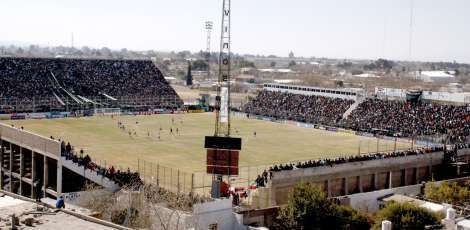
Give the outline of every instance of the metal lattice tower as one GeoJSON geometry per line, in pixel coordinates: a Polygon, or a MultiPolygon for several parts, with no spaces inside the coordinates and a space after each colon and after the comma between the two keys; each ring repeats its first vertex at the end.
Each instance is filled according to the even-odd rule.
{"type": "Polygon", "coordinates": [[[206,21],[205,24],[206,34],[207,32],[206,49],[205,58],[208,65],[207,70],[207,79],[210,79],[210,68],[211,50],[211,34],[213,27],[213,22],[211,21],[206,21]]]}
{"type": "Polygon", "coordinates": [[[231,23],[231,0],[223,0],[222,14],[221,29],[220,50],[219,57],[219,67],[216,104],[215,109],[216,115],[215,136],[230,136],[230,87],[231,55],[230,51],[231,45],[231,33],[230,29],[231,23]]]}

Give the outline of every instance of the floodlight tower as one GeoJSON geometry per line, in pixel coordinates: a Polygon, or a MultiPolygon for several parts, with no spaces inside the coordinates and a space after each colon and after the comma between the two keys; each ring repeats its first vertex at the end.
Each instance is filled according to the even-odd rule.
{"type": "Polygon", "coordinates": [[[205,23],[205,27],[207,36],[206,45],[206,49],[205,58],[208,65],[207,70],[207,79],[210,79],[210,68],[211,50],[211,34],[213,27],[213,22],[211,21],[206,21],[205,23]]]}

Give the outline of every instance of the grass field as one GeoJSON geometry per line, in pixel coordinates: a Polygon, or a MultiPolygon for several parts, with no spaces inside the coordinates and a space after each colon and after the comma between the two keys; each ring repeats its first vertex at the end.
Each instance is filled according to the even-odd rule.
{"type": "MultiPolygon", "coordinates": [[[[140,159],[189,172],[204,170],[206,156],[203,146],[204,136],[213,134],[214,114],[210,113],[202,114],[186,114],[139,116],[98,117],[75,118],[44,120],[24,120],[4,121],[7,123],[22,126],[27,130],[47,136],[51,136],[72,142],[77,151],[81,148],[95,160],[124,167],[137,168],[137,161],[140,159]],[[126,131],[119,130],[117,122],[122,121],[126,127],[126,131]],[[129,135],[127,130],[135,131],[137,135],[129,135]],[[169,132],[173,127],[173,135],[169,132]],[[176,129],[180,131],[176,135],[176,129]]],[[[313,129],[302,128],[291,125],[241,118],[234,118],[232,126],[234,135],[243,138],[242,150],[240,154],[240,166],[251,166],[330,157],[336,157],[342,155],[358,154],[359,144],[363,153],[376,151],[377,147],[376,139],[313,129]],[[257,136],[252,135],[256,130],[257,136]]],[[[379,140],[379,150],[389,150],[393,149],[394,142],[379,140]]],[[[405,144],[398,143],[398,148],[407,148],[405,144]]]]}

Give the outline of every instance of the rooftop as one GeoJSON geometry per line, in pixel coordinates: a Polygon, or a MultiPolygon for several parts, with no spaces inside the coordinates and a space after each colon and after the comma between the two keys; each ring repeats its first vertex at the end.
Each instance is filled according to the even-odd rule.
{"type": "MultiPolygon", "coordinates": [[[[19,225],[16,226],[22,229],[31,229],[38,228],[46,230],[64,229],[73,230],[98,229],[115,229],[100,224],[84,220],[68,213],[47,207],[47,206],[38,204],[25,200],[12,197],[2,193],[0,193],[0,229],[6,229],[11,226],[11,216],[14,215],[19,218],[19,225]]],[[[75,210],[72,206],[67,208],[70,211],[75,210]]],[[[84,210],[78,210],[78,213],[84,210]]],[[[52,199],[48,202],[54,201],[52,199]]],[[[67,203],[66,206],[70,206],[67,203]]]]}

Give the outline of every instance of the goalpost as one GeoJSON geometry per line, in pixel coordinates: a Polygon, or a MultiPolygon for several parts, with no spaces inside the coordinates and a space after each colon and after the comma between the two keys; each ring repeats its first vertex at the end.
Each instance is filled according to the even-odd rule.
{"type": "Polygon", "coordinates": [[[94,115],[97,116],[104,116],[117,115],[121,115],[121,108],[95,108],[94,111],[94,115]]]}

